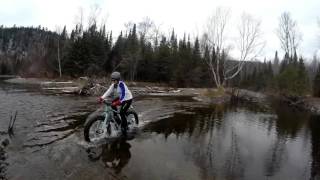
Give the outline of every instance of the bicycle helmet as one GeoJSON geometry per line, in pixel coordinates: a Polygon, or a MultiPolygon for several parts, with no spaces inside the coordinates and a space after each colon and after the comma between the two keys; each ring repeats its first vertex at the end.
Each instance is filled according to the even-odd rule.
{"type": "Polygon", "coordinates": [[[121,76],[120,73],[121,72],[115,72],[117,71],[113,72],[112,71],[111,78],[113,80],[118,80],[119,81],[121,76]]]}

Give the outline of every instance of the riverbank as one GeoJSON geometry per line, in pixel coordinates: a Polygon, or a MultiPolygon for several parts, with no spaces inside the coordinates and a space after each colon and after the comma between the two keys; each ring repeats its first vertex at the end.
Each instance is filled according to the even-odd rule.
{"type": "MultiPolygon", "coordinates": [[[[135,97],[143,95],[160,96],[191,96],[195,100],[208,104],[221,104],[225,103],[230,102],[232,96],[235,96],[238,100],[260,104],[268,104],[267,95],[263,93],[242,89],[233,89],[229,88],[222,91],[214,88],[178,88],[170,87],[165,84],[154,83],[144,82],[132,82],[128,81],[130,82],[126,82],[135,97]]],[[[92,96],[99,96],[104,93],[107,89],[110,83],[109,79],[103,78],[96,78],[90,79],[86,77],[82,77],[78,79],[50,79],[28,78],[14,78],[5,81],[10,83],[25,84],[30,84],[39,85],[42,90],[48,92],[60,94],[70,94],[92,96]]]]}
{"type": "MultiPolygon", "coordinates": [[[[129,82],[131,81],[125,83],[127,83],[135,97],[146,95],[157,96],[189,96],[198,101],[208,104],[221,104],[229,102],[233,96],[242,101],[259,104],[266,107],[270,105],[270,101],[268,101],[269,95],[260,92],[256,92],[244,89],[226,89],[225,92],[221,92],[217,89],[201,88],[178,88],[170,87],[166,84],[143,82],[129,82]]],[[[6,82],[11,83],[21,84],[36,85],[40,87],[40,89],[46,92],[58,94],[69,94],[91,96],[99,96],[106,91],[110,83],[109,79],[101,78],[90,79],[86,77],[82,77],[78,79],[56,79],[34,78],[22,78],[18,77],[6,80],[6,82]]],[[[301,103],[294,105],[303,110],[309,111],[314,114],[320,115],[320,98],[307,97],[302,99],[301,103]]],[[[271,96],[275,96],[272,93],[271,96]]]]}
{"type": "Polygon", "coordinates": [[[320,98],[312,97],[307,97],[299,98],[298,97],[296,101],[293,101],[284,97],[280,97],[279,95],[268,93],[264,94],[266,93],[255,92],[247,90],[241,89],[238,96],[242,100],[248,101],[256,103],[260,105],[265,105],[270,104],[271,101],[267,99],[273,98],[283,102],[294,108],[300,109],[300,110],[309,112],[314,115],[319,116],[320,116],[320,98]]]}
{"type": "Polygon", "coordinates": [[[303,99],[303,103],[304,109],[305,109],[309,111],[313,114],[318,115],[320,116],[320,98],[308,97],[309,98],[305,98],[303,99]]]}

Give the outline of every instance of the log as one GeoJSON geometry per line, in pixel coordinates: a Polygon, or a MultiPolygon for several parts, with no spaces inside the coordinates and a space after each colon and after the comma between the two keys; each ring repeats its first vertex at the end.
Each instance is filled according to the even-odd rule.
{"type": "Polygon", "coordinates": [[[13,130],[16,119],[18,113],[16,110],[14,117],[14,119],[12,115],[11,114],[8,128],[8,133],[11,137],[11,135],[15,135],[14,134],[13,130]]]}

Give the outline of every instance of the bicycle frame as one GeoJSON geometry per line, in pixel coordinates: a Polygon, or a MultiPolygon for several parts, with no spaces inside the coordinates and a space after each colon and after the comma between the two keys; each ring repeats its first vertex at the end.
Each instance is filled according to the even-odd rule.
{"type": "MultiPolygon", "coordinates": [[[[104,108],[102,114],[104,118],[103,125],[102,123],[102,127],[105,131],[107,129],[107,125],[109,124],[115,126],[114,128],[117,128],[114,130],[119,130],[121,126],[121,124],[119,124],[115,119],[114,114],[114,112],[121,121],[120,113],[112,108],[111,105],[106,103],[104,108]]],[[[134,110],[133,106],[131,104],[130,107],[128,109],[134,110]]],[[[106,131],[103,132],[106,133],[106,131]]]]}
{"type": "MultiPolygon", "coordinates": [[[[107,129],[107,125],[112,123],[112,119],[115,122],[113,123],[115,127],[118,131],[120,125],[114,120],[114,115],[115,112],[119,117],[119,113],[113,109],[112,108],[110,105],[106,104],[105,106],[102,114],[104,118],[104,120],[102,124],[102,128],[106,130],[107,129]]],[[[103,132],[106,133],[106,131],[103,132]]]]}
{"type": "MultiPolygon", "coordinates": [[[[116,113],[119,119],[120,118],[121,120],[121,117],[119,117],[119,112],[114,110],[110,105],[105,105],[104,110],[102,114],[105,118],[104,121],[105,122],[107,122],[108,118],[108,116],[112,116],[111,117],[110,119],[114,119],[114,114],[112,113],[116,113]]],[[[134,110],[133,106],[131,104],[130,107],[129,106],[128,110],[134,110]]]]}

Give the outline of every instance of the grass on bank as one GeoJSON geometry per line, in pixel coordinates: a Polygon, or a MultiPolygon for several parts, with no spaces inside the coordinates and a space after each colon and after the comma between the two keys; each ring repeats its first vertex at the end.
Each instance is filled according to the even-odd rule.
{"type": "Polygon", "coordinates": [[[216,88],[206,89],[202,95],[205,96],[212,98],[217,97],[221,97],[227,94],[226,93],[225,89],[222,87],[218,88],[216,88]]]}

